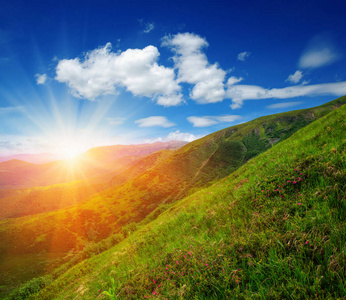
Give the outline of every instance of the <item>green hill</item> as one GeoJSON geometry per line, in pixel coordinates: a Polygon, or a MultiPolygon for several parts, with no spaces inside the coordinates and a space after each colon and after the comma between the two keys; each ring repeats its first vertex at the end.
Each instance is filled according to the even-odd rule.
{"type": "MultiPolygon", "coordinates": [[[[99,259],[103,266],[108,264],[102,257],[113,251],[124,253],[124,269],[127,276],[136,275],[125,271],[137,268],[130,264],[132,258],[127,254],[131,247],[137,265],[137,248],[132,243],[146,247],[139,260],[151,260],[143,254],[159,258],[169,250],[171,257],[175,257],[175,249],[180,249],[190,235],[197,239],[196,243],[191,240],[192,247],[205,247],[197,241],[202,239],[211,232],[221,231],[220,236],[229,234],[228,243],[238,225],[248,226],[249,217],[255,225],[254,211],[260,214],[264,205],[257,199],[254,205],[263,206],[251,212],[252,206],[239,208],[237,225],[225,220],[220,223],[213,217],[219,210],[224,209],[225,213],[232,215],[234,205],[241,202],[237,194],[243,185],[248,187],[249,193],[257,190],[266,183],[255,182],[253,178],[266,178],[265,171],[268,165],[278,163],[277,169],[278,175],[281,169],[280,160],[285,148],[291,140],[302,149],[307,146],[297,138],[298,134],[288,140],[284,141],[300,129],[313,122],[308,128],[321,121],[315,121],[328,114],[346,102],[345,96],[319,107],[263,117],[250,122],[225,129],[188,144],[166,157],[149,157],[143,159],[152,167],[141,169],[141,162],[135,172],[132,168],[124,172],[130,180],[124,180],[121,176],[111,179],[108,189],[94,195],[90,199],[65,210],[4,221],[0,223],[0,254],[4,261],[10,257],[24,258],[27,254],[32,260],[25,265],[29,270],[35,263],[34,255],[42,255],[42,268],[34,270],[38,276],[46,272],[51,273],[55,267],[62,266],[53,272],[57,284],[65,285],[65,278],[73,277],[69,283],[73,285],[77,275],[66,271],[79,262],[85,260],[78,268],[83,271],[86,266],[93,265],[99,259]],[[214,199],[211,195],[218,191],[219,184],[224,192],[218,194],[220,199],[227,199],[220,207],[209,207],[208,201],[214,199]],[[93,257],[127,237],[126,242],[118,245],[126,250],[112,250],[93,257]],[[193,208],[196,214],[185,211],[185,205],[193,208]],[[157,240],[163,242],[167,239],[167,248],[162,244],[156,247],[157,240]],[[219,182],[208,189],[195,193],[208,185],[219,182]],[[176,223],[169,225],[168,220],[178,218],[176,223]],[[253,173],[243,176],[250,167],[253,173]],[[189,204],[192,199],[197,199],[195,204],[189,204]],[[52,261],[52,254],[59,257],[52,261]],[[269,158],[265,160],[270,153],[276,153],[269,158]],[[261,159],[265,168],[258,163],[261,159]],[[189,215],[191,219],[184,219],[189,215]],[[254,157],[263,152],[259,157],[254,157]]],[[[130,295],[149,295],[149,290],[152,285],[145,286],[143,282],[119,280],[120,293],[125,300],[130,295]],[[143,291],[133,291],[128,295],[123,294],[128,284],[133,290],[133,285],[143,286],[143,291]]],[[[17,282],[30,279],[30,274],[24,278],[18,279],[18,270],[10,266],[2,276],[6,290],[10,286],[14,287],[17,282]]],[[[108,286],[109,268],[102,279],[96,283],[97,287],[101,283],[101,290],[108,286]]],[[[174,290],[168,299],[188,296],[186,288],[179,292],[174,290]]],[[[245,233],[250,231],[249,227],[239,227],[238,239],[247,240],[245,233]]],[[[267,216],[261,222],[268,222],[277,220],[267,216]]],[[[98,296],[91,292],[85,299],[92,299],[98,296]]],[[[284,166],[289,171],[288,166],[296,164],[295,159],[284,166]]],[[[146,274],[141,268],[137,277],[146,274]]],[[[280,195],[286,198],[290,190],[280,195]]],[[[214,296],[205,294],[205,299],[209,299],[214,296]]],[[[196,260],[204,260],[205,253],[196,260]]],[[[289,154],[288,159],[294,159],[294,154],[289,154]]],[[[216,244],[211,244],[210,248],[211,252],[216,244]]],[[[199,296],[204,295],[206,286],[199,296]]],[[[47,299],[52,296],[48,290],[47,299]]],[[[226,256],[220,251],[217,255],[226,256]]],[[[277,173],[271,170],[273,176],[277,173]]],[[[191,295],[196,295],[194,289],[191,295]]],[[[56,291],[53,284],[52,291],[56,291]]]]}
{"type": "Polygon", "coordinates": [[[142,227],[125,240],[114,247],[76,265],[48,283],[47,278],[41,279],[41,283],[49,285],[31,298],[34,299],[108,299],[104,292],[116,299],[336,299],[345,297],[346,251],[346,207],[345,202],[346,180],[346,105],[301,130],[288,139],[250,161],[234,173],[211,186],[177,202],[155,220],[142,227]]]}

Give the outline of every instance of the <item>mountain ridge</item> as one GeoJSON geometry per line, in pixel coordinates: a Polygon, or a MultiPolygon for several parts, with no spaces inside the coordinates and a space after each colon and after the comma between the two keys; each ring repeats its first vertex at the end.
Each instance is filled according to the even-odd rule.
{"type": "Polygon", "coordinates": [[[98,147],[93,148],[78,157],[73,161],[67,160],[62,160],[44,163],[43,164],[21,163],[7,162],[0,163],[0,189],[19,188],[27,188],[35,186],[43,186],[73,181],[97,176],[116,171],[117,170],[122,171],[123,168],[132,164],[136,159],[162,149],[176,149],[185,144],[187,142],[175,141],[161,142],[133,145],[121,145],[98,147]]]}

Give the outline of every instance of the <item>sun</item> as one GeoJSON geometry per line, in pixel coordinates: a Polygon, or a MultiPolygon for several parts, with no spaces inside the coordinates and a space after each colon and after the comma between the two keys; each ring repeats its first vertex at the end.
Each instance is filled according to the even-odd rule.
{"type": "Polygon", "coordinates": [[[72,160],[76,158],[76,157],[82,153],[82,152],[79,148],[74,145],[67,145],[63,147],[62,147],[60,151],[61,157],[68,160],[72,160]]]}
{"type": "Polygon", "coordinates": [[[72,160],[76,160],[80,154],[84,153],[87,149],[88,148],[80,139],[76,138],[63,138],[65,139],[60,139],[55,145],[55,152],[56,154],[60,159],[72,161],[72,160]]]}

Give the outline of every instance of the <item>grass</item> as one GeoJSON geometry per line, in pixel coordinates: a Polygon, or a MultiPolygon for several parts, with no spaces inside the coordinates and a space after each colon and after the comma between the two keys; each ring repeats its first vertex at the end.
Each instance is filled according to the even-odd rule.
{"type": "Polygon", "coordinates": [[[32,295],[31,299],[224,299],[344,299],[346,294],[346,205],[345,201],[346,181],[346,105],[295,133],[292,137],[254,158],[235,172],[211,186],[177,202],[162,213],[154,220],[144,225],[119,244],[76,265],[55,279],[51,285],[32,295]]]}

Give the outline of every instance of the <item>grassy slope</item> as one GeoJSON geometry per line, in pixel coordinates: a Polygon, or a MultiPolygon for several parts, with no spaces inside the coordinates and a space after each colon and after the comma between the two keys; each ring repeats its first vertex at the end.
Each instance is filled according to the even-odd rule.
{"type": "Polygon", "coordinates": [[[85,208],[100,211],[110,210],[112,214],[117,215],[116,227],[120,227],[131,222],[139,222],[163,203],[169,203],[178,200],[215,179],[222,178],[233,172],[248,159],[270,148],[272,143],[277,143],[286,138],[304,126],[346,102],[346,97],[342,97],[325,105],[314,108],[284,113],[260,118],[245,124],[234,126],[220,131],[193,142],[181,148],[157,166],[127,182],[119,188],[106,191],[87,204],[85,208]]]}
{"type": "Polygon", "coordinates": [[[127,169],[123,172],[112,177],[109,183],[113,186],[117,186],[122,184],[131,179],[156,166],[168,158],[173,152],[172,150],[161,150],[156,152],[145,157],[137,162],[132,166],[127,169]]]}
{"type": "Polygon", "coordinates": [[[150,223],[113,248],[77,265],[55,280],[50,286],[35,295],[32,299],[86,299],[107,298],[100,293],[106,290],[122,299],[140,298],[175,299],[230,299],[234,298],[257,299],[273,299],[342,298],[345,294],[346,248],[346,209],[345,205],[346,175],[345,157],[346,153],[346,105],[301,130],[290,138],[250,161],[236,172],[212,186],[178,202],[154,221],[150,223]]]}
{"type": "MultiPolygon", "coordinates": [[[[87,197],[96,192],[95,189],[109,187],[110,183],[99,185],[92,185],[86,180],[84,181],[53,185],[46,187],[38,187],[24,190],[2,191],[4,197],[0,200],[0,221],[3,216],[10,216],[14,214],[27,214],[28,216],[0,222],[0,233],[1,238],[0,251],[0,281],[4,286],[0,286],[0,297],[16,286],[35,277],[40,276],[64,260],[66,253],[70,248],[68,241],[71,237],[66,231],[66,227],[71,225],[71,213],[66,215],[66,210],[61,210],[57,213],[52,212],[29,217],[35,211],[48,211],[71,205],[79,201],[87,201],[87,197]],[[55,247],[58,246],[59,250],[50,251],[51,245],[45,240],[53,241],[55,236],[62,236],[62,241],[54,241],[55,247]]],[[[119,175],[122,180],[129,179],[139,173],[151,168],[172,154],[173,150],[160,150],[156,152],[138,160],[134,166],[130,167],[128,172],[124,172],[119,175]]],[[[82,223],[78,229],[86,232],[91,223],[82,223]]]]}
{"type": "Polygon", "coordinates": [[[223,177],[235,170],[248,158],[244,157],[250,153],[250,157],[263,151],[271,144],[285,138],[301,127],[332,110],[346,101],[345,96],[319,107],[304,110],[263,117],[245,124],[238,125],[218,132],[183,147],[156,167],[119,187],[112,188],[95,196],[93,200],[71,209],[42,215],[35,217],[26,217],[2,223],[0,234],[2,241],[2,252],[8,249],[19,253],[38,253],[43,249],[51,251],[51,243],[54,242],[55,252],[66,252],[77,244],[81,248],[86,242],[97,242],[108,236],[114,230],[119,232],[124,226],[132,232],[138,225],[130,222],[138,222],[147,223],[158,215],[166,207],[162,203],[169,203],[182,197],[212,179],[223,177]],[[238,156],[230,155],[229,149],[238,149],[238,156]],[[177,195],[176,190],[182,191],[177,195]]]}
{"type": "Polygon", "coordinates": [[[77,181],[41,187],[35,187],[26,189],[10,190],[2,191],[3,197],[0,198],[0,221],[9,218],[15,218],[52,211],[64,208],[75,204],[85,200],[92,195],[101,191],[108,187],[104,184],[93,184],[88,180],[77,181]]]}

